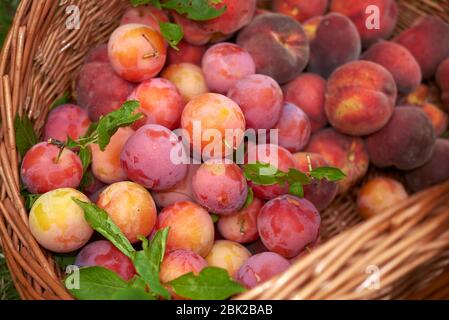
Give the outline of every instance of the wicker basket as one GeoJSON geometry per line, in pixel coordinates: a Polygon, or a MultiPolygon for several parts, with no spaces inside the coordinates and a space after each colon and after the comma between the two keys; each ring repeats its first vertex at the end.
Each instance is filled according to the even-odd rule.
{"type": "MultiPolygon", "coordinates": [[[[52,101],[70,88],[85,55],[90,47],[105,42],[128,4],[129,0],[22,0],[15,17],[13,26],[7,38],[0,57],[0,97],[1,117],[0,140],[0,240],[17,289],[23,299],[73,299],[60,282],[61,272],[48,252],[39,247],[28,229],[27,213],[19,192],[18,154],[15,145],[13,121],[15,114],[30,116],[34,122],[36,131],[40,132],[52,101]],[[65,25],[68,15],[65,8],[74,4],[80,8],[80,29],[69,30],[65,25]]],[[[449,182],[416,195],[371,220],[361,223],[354,206],[355,189],[349,194],[336,200],[331,207],[322,214],[323,225],[322,232],[323,245],[303,258],[282,275],[238,297],[242,299],[417,299],[421,298],[440,299],[449,298],[449,182]]],[[[398,31],[408,26],[419,16],[427,14],[437,15],[449,22],[449,0],[399,0],[401,13],[398,31]]]]}

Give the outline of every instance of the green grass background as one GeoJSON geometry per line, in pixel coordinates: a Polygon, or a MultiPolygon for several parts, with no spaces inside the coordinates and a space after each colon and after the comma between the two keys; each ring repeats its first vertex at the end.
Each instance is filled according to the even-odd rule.
{"type": "MultiPolygon", "coordinates": [[[[20,299],[12,283],[11,277],[8,270],[4,256],[0,247],[0,300],[11,300],[20,299]]],[[[21,0],[0,0],[0,48],[2,47],[3,43],[13,19],[15,9],[20,1],[21,0]]]]}

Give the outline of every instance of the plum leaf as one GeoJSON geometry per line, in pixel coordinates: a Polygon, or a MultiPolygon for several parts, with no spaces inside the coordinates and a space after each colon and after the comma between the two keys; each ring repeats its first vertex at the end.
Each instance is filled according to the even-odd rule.
{"type": "MultiPolygon", "coordinates": [[[[169,0],[162,3],[162,8],[174,10],[179,14],[184,15],[189,19],[197,21],[204,21],[213,19],[219,16],[226,10],[225,6],[218,9],[210,4],[208,0],[169,0]]],[[[214,1],[215,5],[222,2],[214,1]]]]}
{"type": "Polygon", "coordinates": [[[15,116],[14,123],[15,135],[16,145],[19,152],[22,158],[30,148],[38,142],[37,136],[35,132],[31,121],[27,116],[21,117],[18,115],[15,116]]]}
{"type": "Polygon", "coordinates": [[[184,35],[182,28],[177,24],[173,23],[161,22],[159,24],[161,32],[164,37],[168,42],[171,47],[177,51],[179,51],[179,49],[177,46],[182,39],[183,39],[184,35]]]}
{"type": "Polygon", "coordinates": [[[312,177],[319,180],[326,179],[330,181],[337,181],[341,180],[346,176],[340,169],[333,167],[319,167],[315,169],[314,169],[309,173],[311,177],[312,177]]]}
{"type": "Polygon", "coordinates": [[[205,267],[197,276],[192,273],[188,273],[177,278],[169,282],[170,285],[176,294],[182,297],[194,300],[224,300],[236,294],[244,292],[246,290],[231,278],[226,270],[215,267],[205,267]]]}

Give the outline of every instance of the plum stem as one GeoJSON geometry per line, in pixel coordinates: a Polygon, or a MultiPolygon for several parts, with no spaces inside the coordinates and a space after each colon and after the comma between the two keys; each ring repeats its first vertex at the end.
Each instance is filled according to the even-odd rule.
{"type": "Polygon", "coordinates": [[[311,158],[309,154],[307,154],[306,157],[308,166],[309,172],[313,171],[311,160],[311,158]]]}
{"type": "Polygon", "coordinates": [[[143,56],[143,59],[146,59],[158,57],[159,53],[154,46],[151,41],[147,36],[147,35],[143,33],[142,35],[145,40],[149,43],[153,51],[152,53],[148,53],[143,56]]]}

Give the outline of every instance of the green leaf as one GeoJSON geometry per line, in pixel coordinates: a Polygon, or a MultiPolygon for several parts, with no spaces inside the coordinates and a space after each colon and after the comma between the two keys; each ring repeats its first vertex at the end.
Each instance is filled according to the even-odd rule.
{"type": "MultiPolygon", "coordinates": [[[[213,6],[211,6],[208,0],[169,0],[162,3],[162,7],[166,9],[174,10],[181,15],[185,15],[189,19],[197,21],[204,21],[213,19],[221,15],[226,9],[226,5],[218,9],[213,6]]],[[[222,2],[214,1],[215,5],[222,2]]]]}
{"type": "Polygon", "coordinates": [[[81,201],[75,198],[71,198],[76,203],[83,209],[85,218],[86,220],[92,228],[104,236],[108,240],[112,242],[121,252],[132,260],[136,252],[129,241],[124,235],[117,225],[116,226],[107,213],[107,212],[98,207],[94,204],[81,201]]]}
{"type": "Polygon", "coordinates": [[[213,223],[217,223],[219,220],[219,216],[215,214],[211,214],[211,218],[213,223]]]}
{"type": "Polygon", "coordinates": [[[91,171],[86,171],[83,176],[79,186],[78,189],[81,191],[83,191],[91,185],[94,181],[94,177],[91,171]]]}
{"type": "Polygon", "coordinates": [[[158,231],[149,243],[147,238],[141,237],[143,248],[143,250],[136,252],[133,262],[137,272],[139,273],[149,286],[153,292],[168,300],[171,298],[170,294],[166,288],[160,283],[159,274],[162,261],[165,254],[166,242],[168,236],[169,228],[167,228],[158,231]]]}
{"type": "Polygon", "coordinates": [[[111,296],[111,300],[155,300],[154,296],[153,296],[149,293],[137,288],[133,288],[129,287],[131,288],[125,288],[116,292],[111,296]]]}
{"type": "Polygon", "coordinates": [[[62,270],[64,270],[70,265],[75,265],[76,255],[72,254],[53,254],[53,258],[58,265],[62,270]]]}
{"type": "Polygon", "coordinates": [[[81,160],[84,172],[86,172],[90,165],[92,161],[92,156],[90,148],[86,147],[82,148],[81,148],[78,154],[81,160]]]}
{"type": "Polygon", "coordinates": [[[246,209],[247,208],[253,203],[254,199],[254,194],[253,189],[249,187],[248,190],[248,192],[246,200],[244,205],[242,209],[246,209]]]}
{"type": "Polygon", "coordinates": [[[55,100],[52,104],[50,108],[50,111],[58,106],[65,104],[69,102],[70,102],[70,97],[71,97],[70,93],[66,91],[63,95],[55,100]]]}
{"type": "Polygon", "coordinates": [[[110,113],[100,119],[96,130],[98,133],[98,143],[101,150],[104,151],[106,147],[109,143],[111,138],[116,132],[120,127],[124,127],[129,126],[141,118],[142,114],[134,114],[135,111],[140,107],[140,103],[137,101],[126,101],[121,107],[121,108],[110,113]]]}
{"type": "Polygon", "coordinates": [[[291,183],[311,184],[311,180],[308,175],[296,169],[292,168],[290,168],[287,177],[288,175],[288,181],[291,183]]]}
{"type": "Polygon", "coordinates": [[[245,291],[245,289],[239,284],[230,278],[230,277],[226,270],[214,267],[206,267],[197,276],[192,273],[186,274],[176,279],[172,280],[169,284],[177,295],[194,300],[224,300],[234,295],[245,291]]]}
{"type": "Polygon", "coordinates": [[[279,183],[280,177],[280,171],[275,168],[269,164],[257,162],[256,164],[246,164],[244,167],[244,174],[246,179],[252,182],[257,185],[263,185],[267,186],[274,185],[279,183]],[[274,174],[270,175],[263,174],[263,172],[274,172],[274,174]]]}
{"type": "Polygon", "coordinates": [[[16,144],[18,150],[22,158],[30,148],[34,145],[38,143],[37,134],[34,132],[33,125],[28,117],[25,116],[21,118],[17,115],[14,120],[14,124],[16,144]]]}
{"type": "Polygon", "coordinates": [[[135,7],[142,5],[145,5],[150,4],[159,9],[161,9],[161,5],[160,0],[131,0],[131,4],[135,7]]]}
{"type": "Polygon", "coordinates": [[[324,179],[326,179],[330,181],[337,181],[341,180],[346,176],[340,169],[332,167],[320,167],[313,170],[309,173],[311,177],[312,177],[319,180],[324,179]]]}
{"type": "Polygon", "coordinates": [[[179,51],[178,47],[177,46],[182,39],[183,39],[184,35],[182,28],[178,24],[165,22],[160,22],[159,24],[161,32],[163,36],[168,42],[171,47],[176,50],[179,51]]]}
{"type": "Polygon", "coordinates": [[[28,212],[29,211],[30,211],[32,207],[37,200],[41,195],[42,194],[35,194],[29,193],[26,189],[22,189],[21,192],[21,196],[24,198],[25,202],[25,206],[28,212]]]}
{"type": "Polygon", "coordinates": [[[289,194],[295,195],[296,196],[300,198],[304,198],[304,193],[303,184],[299,182],[294,182],[296,183],[292,183],[289,187],[289,194]]]}

